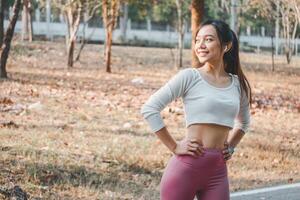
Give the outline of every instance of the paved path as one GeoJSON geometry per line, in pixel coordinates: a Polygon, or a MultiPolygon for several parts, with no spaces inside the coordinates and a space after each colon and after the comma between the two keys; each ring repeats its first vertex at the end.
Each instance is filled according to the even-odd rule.
{"type": "Polygon", "coordinates": [[[235,192],[230,195],[231,196],[230,200],[300,200],[300,183],[296,183],[294,184],[285,185],[270,187],[264,188],[239,192],[235,192]]]}

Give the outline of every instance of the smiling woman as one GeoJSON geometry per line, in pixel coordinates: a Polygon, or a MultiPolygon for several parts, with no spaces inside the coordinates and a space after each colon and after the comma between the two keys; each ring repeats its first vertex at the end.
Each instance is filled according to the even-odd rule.
{"type": "MultiPolygon", "coordinates": [[[[196,54],[200,62],[200,63],[204,63],[209,60],[214,59],[219,59],[222,53],[221,50],[220,52],[221,46],[220,42],[217,37],[217,33],[214,27],[212,26],[204,26],[197,34],[195,42],[195,48],[196,54]]],[[[228,44],[229,45],[232,43],[228,44]]]]}
{"type": "Polygon", "coordinates": [[[229,186],[226,161],[230,159],[236,146],[247,131],[250,123],[250,116],[249,107],[251,100],[251,91],[249,83],[243,73],[240,65],[238,49],[238,41],[234,33],[225,22],[216,20],[204,22],[195,36],[195,51],[199,61],[204,65],[200,68],[188,68],[180,71],[162,87],[154,93],[142,107],[141,112],[149,124],[152,130],[159,138],[174,154],[168,163],[161,180],[161,191],[160,195],[162,200],[193,200],[196,195],[199,200],[229,200],[229,186]],[[169,133],[161,117],[160,112],[171,102],[180,97],[183,99],[187,132],[186,136],[183,140],[178,142],[173,139],[169,133]]]}

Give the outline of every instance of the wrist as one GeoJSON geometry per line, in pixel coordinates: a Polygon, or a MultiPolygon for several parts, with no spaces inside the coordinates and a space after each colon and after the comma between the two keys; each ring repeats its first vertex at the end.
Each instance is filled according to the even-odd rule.
{"type": "Polygon", "coordinates": [[[233,142],[235,141],[230,140],[231,141],[226,141],[226,142],[229,148],[230,147],[235,149],[237,145],[237,144],[233,142]]]}
{"type": "Polygon", "coordinates": [[[237,149],[233,146],[228,146],[228,152],[232,155],[236,150],[237,149]]]}
{"type": "Polygon", "coordinates": [[[170,149],[173,154],[176,154],[176,151],[178,143],[176,141],[175,144],[170,148],[172,149],[170,149]]]}

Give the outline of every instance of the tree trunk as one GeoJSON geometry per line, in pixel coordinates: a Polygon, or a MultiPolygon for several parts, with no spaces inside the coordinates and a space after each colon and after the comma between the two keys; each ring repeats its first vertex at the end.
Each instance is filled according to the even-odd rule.
{"type": "Polygon", "coordinates": [[[237,10],[237,0],[231,0],[231,29],[235,32],[238,37],[239,34],[239,27],[238,23],[237,10]]]}
{"type": "Polygon", "coordinates": [[[85,19],[83,25],[82,39],[80,47],[78,51],[78,53],[75,59],[75,61],[79,61],[80,60],[80,56],[82,51],[84,47],[87,42],[86,35],[86,27],[88,23],[85,19]]]}
{"type": "Polygon", "coordinates": [[[79,28],[81,16],[82,8],[81,6],[78,6],[76,10],[73,10],[71,7],[66,11],[65,16],[67,21],[68,29],[68,37],[69,35],[67,42],[68,63],[67,64],[68,67],[73,67],[74,61],[74,53],[76,40],[76,36],[79,28]]]}
{"type": "Polygon", "coordinates": [[[274,36],[272,32],[271,39],[271,43],[272,57],[272,71],[273,73],[275,69],[274,66],[274,38],[273,40],[274,36]]]}
{"type": "Polygon", "coordinates": [[[102,0],[102,16],[105,27],[105,32],[106,36],[105,43],[105,56],[104,54],[105,60],[106,72],[111,72],[111,65],[110,67],[111,61],[111,53],[112,37],[113,31],[115,27],[115,23],[117,19],[119,11],[119,5],[120,1],[118,0],[112,0],[110,1],[106,0],[102,0]]]}
{"type": "Polygon", "coordinates": [[[289,64],[291,60],[291,51],[290,53],[291,49],[291,45],[290,30],[290,23],[288,19],[287,22],[288,23],[287,26],[287,51],[286,49],[287,53],[286,55],[287,57],[287,63],[289,64]]]}
{"type": "Polygon", "coordinates": [[[78,51],[78,53],[75,59],[75,61],[79,61],[80,60],[80,56],[82,51],[84,47],[87,42],[87,41],[84,37],[81,43],[81,45],[78,51]]]}
{"type": "Polygon", "coordinates": [[[285,31],[286,38],[284,39],[286,40],[285,45],[285,52],[288,65],[290,63],[292,59],[293,54],[295,47],[295,39],[298,26],[298,22],[297,19],[294,23],[294,24],[287,18],[286,22],[287,22],[285,26],[286,30],[285,31]]]}
{"type": "Polygon", "coordinates": [[[128,13],[128,3],[124,2],[122,2],[121,7],[122,16],[120,18],[120,23],[121,37],[121,41],[125,41],[126,43],[127,39],[127,35],[126,37],[127,29],[128,13]]]}
{"type": "Polygon", "coordinates": [[[4,1],[6,0],[0,0],[0,47],[1,47],[3,43],[4,33],[4,1]]]}
{"type": "Polygon", "coordinates": [[[22,20],[22,30],[21,39],[22,41],[27,40],[31,42],[32,42],[32,37],[33,39],[32,32],[32,25],[31,8],[31,4],[30,0],[24,0],[23,3],[22,20]]]}
{"type": "Polygon", "coordinates": [[[106,72],[111,73],[111,53],[112,37],[112,33],[113,29],[111,25],[108,27],[107,27],[106,31],[105,50],[105,60],[106,72]]]}
{"type": "Polygon", "coordinates": [[[68,67],[73,67],[74,50],[75,46],[75,40],[76,39],[72,38],[69,40],[68,53],[68,67]]]}
{"type": "Polygon", "coordinates": [[[29,42],[32,42],[33,40],[33,31],[32,16],[32,5],[30,0],[29,0],[28,7],[28,30],[29,42]]]}
{"type": "Polygon", "coordinates": [[[178,17],[178,47],[177,51],[176,68],[178,69],[182,68],[182,64],[183,50],[184,30],[183,23],[182,6],[183,2],[182,0],[176,0],[177,13],[178,17]]]}
{"type": "Polygon", "coordinates": [[[180,34],[179,32],[178,45],[178,52],[177,67],[178,69],[183,67],[183,48],[184,34],[182,31],[180,34]]]}
{"type": "Polygon", "coordinates": [[[88,22],[92,19],[96,12],[99,8],[101,5],[101,3],[100,3],[96,5],[95,5],[91,11],[89,16],[89,9],[88,11],[89,5],[90,4],[85,4],[84,9],[85,7],[84,11],[85,15],[84,13],[83,28],[83,37],[80,48],[79,49],[78,53],[75,59],[75,61],[79,61],[80,60],[80,56],[83,49],[85,45],[91,38],[95,30],[86,38],[86,31],[88,26],[88,22]]]}
{"type": "Polygon", "coordinates": [[[13,8],[13,13],[12,18],[6,32],[3,44],[1,49],[0,66],[1,70],[0,71],[0,77],[3,78],[7,78],[6,65],[7,59],[9,54],[11,42],[14,32],[15,27],[18,17],[21,5],[21,0],[15,0],[13,8]]]}
{"type": "Polygon", "coordinates": [[[297,12],[298,7],[292,7],[296,5],[288,4],[284,4],[284,2],[280,2],[279,6],[279,10],[281,15],[281,18],[283,34],[285,42],[284,49],[288,65],[291,61],[294,49],[294,44],[296,33],[298,26],[298,18],[297,14],[299,10],[297,12]]]}
{"type": "Polygon", "coordinates": [[[201,67],[202,64],[199,61],[196,55],[194,50],[196,33],[198,30],[203,17],[204,11],[204,0],[192,0],[191,7],[191,20],[192,38],[192,66],[195,67],[201,67]]]}
{"type": "Polygon", "coordinates": [[[47,39],[49,40],[51,39],[52,41],[52,36],[50,31],[51,15],[51,0],[46,0],[46,32],[47,30],[46,35],[47,39]]]}
{"type": "Polygon", "coordinates": [[[280,18],[279,5],[279,1],[277,0],[276,3],[276,17],[275,32],[275,51],[276,57],[279,53],[279,38],[280,24],[279,26],[280,18]]]}
{"type": "Polygon", "coordinates": [[[28,39],[28,31],[29,33],[28,28],[28,5],[27,7],[28,3],[28,0],[24,0],[22,14],[22,29],[21,40],[23,41],[28,39]]]}

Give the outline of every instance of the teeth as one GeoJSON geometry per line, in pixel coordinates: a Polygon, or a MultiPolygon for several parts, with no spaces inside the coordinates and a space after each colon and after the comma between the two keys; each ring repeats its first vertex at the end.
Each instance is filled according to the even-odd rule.
{"type": "Polygon", "coordinates": [[[197,53],[209,53],[207,52],[199,51],[198,49],[197,53]]]}

